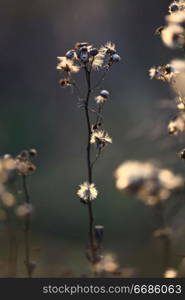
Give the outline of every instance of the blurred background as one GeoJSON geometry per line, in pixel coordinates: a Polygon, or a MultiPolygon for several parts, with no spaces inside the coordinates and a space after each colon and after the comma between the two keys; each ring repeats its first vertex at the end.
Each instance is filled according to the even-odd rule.
{"type": "MultiPolygon", "coordinates": [[[[115,43],[118,52],[122,58],[121,62],[113,67],[104,83],[104,87],[110,91],[111,97],[105,108],[105,127],[113,139],[113,144],[106,148],[94,170],[94,180],[99,191],[99,196],[94,206],[96,224],[105,225],[105,234],[104,247],[106,252],[115,254],[123,268],[134,268],[139,276],[160,276],[160,250],[153,240],[152,233],[155,223],[152,210],[133,197],[120,193],[115,187],[114,171],[124,160],[155,160],[162,168],[169,168],[184,175],[185,167],[176,154],[184,147],[184,137],[169,137],[167,130],[168,121],[175,113],[173,106],[173,93],[167,85],[162,82],[150,81],[147,70],[153,66],[167,63],[173,58],[182,54],[165,48],[158,36],[154,35],[156,28],[164,24],[164,17],[171,1],[151,0],[100,0],[80,0],[76,1],[60,0],[34,0],[30,1],[0,0],[0,68],[1,72],[0,89],[0,153],[18,154],[22,149],[36,148],[39,154],[37,160],[38,171],[30,178],[30,189],[34,210],[32,226],[33,252],[37,265],[35,276],[49,277],[73,275],[89,274],[89,268],[84,254],[87,237],[87,211],[76,196],[77,186],[86,179],[85,149],[86,131],[83,110],[78,108],[76,96],[67,89],[61,89],[58,83],[60,76],[56,70],[56,57],[61,56],[78,41],[87,41],[99,47],[108,41],[115,43]]],[[[174,268],[179,262],[179,254],[185,254],[185,246],[181,241],[182,231],[177,233],[175,244],[178,255],[174,255],[174,268]]],[[[24,276],[24,266],[19,266],[18,276],[24,276]]],[[[0,268],[3,277],[3,263],[0,268]]]]}

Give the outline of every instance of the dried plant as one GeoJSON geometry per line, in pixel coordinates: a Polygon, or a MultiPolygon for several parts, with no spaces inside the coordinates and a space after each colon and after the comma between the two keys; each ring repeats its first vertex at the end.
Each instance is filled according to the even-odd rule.
{"type": "Polygon", "coordinates": [[[87,206],[89,219],[89,244],[87,250],[87,257],[93,267],[94,271],[96,271],[96,264],[102,261],[102,257],[98,253],[101,247],[103,237],[104,227],[102,226],[95,226],[94,222],[93,201],[98,197],[98,192],[93,179],[93,168],[95,164],[100,156],[106,145],[112,143],[112,139],[103,127],[103,108],[107,101],[109,101],[110,96],[108,91],[104,89],[101,90],[101,86],[104,80],[106,75],[114,64],[120,61],[120,57],[117,53],[115,45],[109,42],[98,49],[86,42],[77,42],[73,49],[69,50],[63,57],[58,57],[59,62],[57,66],[57,70],[61,71],[64,77],[59,81],[62,88],[70,87],[75,89],[78,95],[80,106],[84,111],[86,119],[87,131],[86,161],[87,165],[87,179],[79,187],[77,193],[82,203],[87,206]],[[81,71],[84,73],[84,77],[87,85],[87,89],[86,94],[82,92],[79,86],[76,82],[73,75],[74,74],[81,71]],[[92,83],[92,71],[98,71],[102,73],[96,84],[92,83]],[[92,147],[95,146],[96,152],[95,156],[93,158],[92,147]],[[94,101],[92,98],[94,93],[94,101]],[[98,89],[101,92],[97,93],[98,89]]]}
{"type": "Polygon", "coordinates": [[[168,206],[167,200],[173,195],[182,191],[184,192],[184,179],[180,175],[176,175],[171,171],[167,169],[160,169],[150,162],[126,161],[117,168],[115,172],[116,186],[119,190],[127,192],[134,195],[147,205],[151,206],[155,214],[157,228],[154,232],[154,236],[162,241],[163,248],[162,269],[162,275],[169,269],[171,262],[171,251],[172,253],[171,240],[172,228],[168,226],[166,218],[166,206],[168,206]]]}
{"type": "Polygon", "coordinates": [[[28,276],[28,277],[32,277],[33,272],[34,272],[36,264],[31,259],[30,235],[31,225],[31,220],[32,206],[30,196],[27,179],[29,175],[33,173],[36,170],[36,166],[32,163],[32,159],[37,155],[37,151],[34,149],[28,149],[30,150],[25,150],[20,153],[15,159],[17,168],[18,175],[20,175],[22,179],[22,188],[24,193],[25,201],[25,202],[17,207],[17,215],[21,217],[24,217],[24,234],[25,256],[25,264],[28,276]]]}
{"type": "Polygon", "coordinates": [[[4,157],[0,159],[0,197],[1,199],[0,216],[1,221],[4,221],[7,231],[9,242],[8,274],[8,277],[16,277],[17,262],[18,252],[18,244],[16,235],[15,224],[15,217],[24,217],[24,234],[25,260],[25,264],[28,275],[28,277],[32,277],[35,265],[30,258],[30,235],[31,215],[32,209],[27,183],[27,178],[30,174],[34,172],[36,168],[31,160],[37,153],[35,149],[31,149],[23,151],[18,155],[14,158],[8,154],[4,155],[4,157]],[[17,197],[11,192],[9,192],[8,187],[10,188],[11,184],[15,182],[21,176],[23,189],[25,197],[24,203],[20,203],[17,197]]]}
{"type": "MultiPolygon", "coordinates": [[[[181,133],[185,132],[185,89],[184,85],[185,79],[185,61],[183,56],[182,58],[174,59],[168,64],[156,67],[152,67],[149,71],[150,78],[153,79],[161,80],[168,83],[176,95],[175,99],[177,110],[176,116],[169,122],[168,127],[168,131],[170,135],[176,136],[181,133]]],[[[169,13],[166,17],[166,25],[159,27],[156,31],[157,34],[159,34],[164,44],[168,47],[172,49],[180,49],[184,57],[185,51],[185,28],[184,24],[185,18],[185,0],[178,0],[172,2],[169,7],[169,13]]],[[[180,158],[184,159],[183,153],[185,153],[183,149],[180,153],[180,158]]]]}

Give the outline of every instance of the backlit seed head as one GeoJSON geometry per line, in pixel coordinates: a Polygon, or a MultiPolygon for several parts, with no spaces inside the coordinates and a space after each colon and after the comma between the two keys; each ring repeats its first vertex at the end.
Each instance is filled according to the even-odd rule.
{"type": "Polygon", "coordinates": [[[106,54],[111,55],[116,54],[116,51],[115,44],[111,43],[112,42],[107,42],[103,48],[105,49],[106,53],[106,54]]]}
{"type": "Polygon", "coordinates": [[[96,188],[94,183],[83,182],[85,183],[81,184],[80,183],[79,190],[78,188],[77,194],[80,198],[83,203],[87,203],[88,201],[92,201],[96,199],[98,194],[98,192],[96,188]]]}

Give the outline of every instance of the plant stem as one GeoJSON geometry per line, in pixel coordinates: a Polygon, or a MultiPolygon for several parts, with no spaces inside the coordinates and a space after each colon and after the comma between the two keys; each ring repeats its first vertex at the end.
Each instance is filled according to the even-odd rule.
{"type": "MultiPolygon", "coordinates": [[[[85,103],[85,111],[87,126],[88,132],[88,136],[86,152],[87,156],[87,161],[88,181],[90,185],[92,182],[92,173],[91,154],[91,145],[90,141],[91,137],[91,126],[89,112],[89,103],[91,92],[91,77],[90,79],[91,72],[86,68],[88,67],[84,67],[86,76],[87,84],[87,93],[85,103]]],[[[89,223],[89,238],[91,257],[92,263],[94,263],[96,259],[96,248],[94,234],[94,218],[92,204],[89,198],[87,204],[88,205],[89,223]]]]}
{"type": "MultiPolygon", "coordinates": [[[[29,279],[30,278],[32,277],[32,273],[33,271],[31,266],[30,253],[30,227],[31,223],[30,214],[29,212],[25,217],[24,241],[25,245],[25,263],[29,279]]],[[[23,188],[25,196],[26,203],[29,205],[30,203],[30,197],[27,184],[26,175],[22,175],[23,184],[23,188]]]]}
{"type": "MultiPolygon", "coordinates": [[[[161,236],[162,246],[162,275],[164,274],[166,270],[170,267],[171,255],[171,242],[170,238],[168,234],[163,234],[165,235],[161,236]]],[[[165,223],[164,212],[164,208],[162,204],[160,203],[159,202],[156,206],[156,210],[158,221],[160,228],[161,229],[165,229],[165,223]]]]}

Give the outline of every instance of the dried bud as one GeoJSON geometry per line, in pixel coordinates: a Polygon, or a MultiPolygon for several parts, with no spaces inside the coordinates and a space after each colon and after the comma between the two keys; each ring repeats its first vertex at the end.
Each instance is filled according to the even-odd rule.
{"type": "Polygon", "coordinates": [[[84,46],[80,48],[79,53],[79,57],[82,62],[86,63],[88,61],[89,57],[88,50],[86,46],[84,46]]]}
{"type": "Polygon", "coordinates": [[[171,65],[167,64],[164,69],[164,70],[166,74],[167,75],[171,74],[175,72],[175,70],[171,65]]]}
{"type": "Polygon", "coordinates": [[[109,92],[106,90],[102,90],[100,93],[101,96],[105,98],[108,98],[109,96],[109,92]]]}
{"type": "Polygon", "coordinates": [[[67,52],[65,55],[67,59],[71,59],[74,58],[74,50],[72,49],[68,51],[67,52]]]}
{"type": "Polygon", "coordinates": [[[92,127],[92,131],[98,130],[102,125],[101,123],[96,123],[98,124],[93,124],[92,127]]]}
{"type": "Polygon", "coordinates": [[[115,62],[119,62],[121,59],[121,57],[119,55],[115,53],[115,55],[114,53],[111,57],[111,61],[117,63],[115,62]]]}
{"type": "Polygon", "coordinates": [[[180,159],[185,160],[185,149],[184,149],[179,153],[180,159]]]}
{"type": "Polygon", "coordinates": [[[94,227],[95,237],[98,244],[101,244],[103,239],[104,231],[104,226],[98,225],[94,227]]]}
{"type": "Polygon", "coordinates": [[[28,175],[36,170],[36,166],[31,162],[27,160],[21,160],[18,158],[16,162],[16,165],[17,171],[19,175],[23,175],[27,176],[28,175]]]}
{"type": "Polygon", "coordinates": [[[179,5],[175,4],[177,3],[172,3],[169,7],[169,12],[172,13],[177,12],[179,9],[180,8],[179,5]]]}
{"type": "Polygon", "coordinates": [[[23,159],[28,159],[29,155],[29,152],[27,150],[23,150],[20,154],[19,156],[23,159]]]}
{"type": "Polygon", "coordinates": [[[162,32],[164,28],[164,26],[161,26],[157,28],[155,32],[156,35],[161,35],[162,32]]]}
{"type": "Polygon", "coordinates": [[[35,149],[29,149],[29,154],[32,158],[33,157],[37,156],[37,150],[35,149]]]}
{"type": "Polygon", "coordinates": [[[98,49],[94,48],[90,50],[89,53],[90,56],[95,56],[99,53],[98,49]]]}
{"type": "Polygon", "coordinates": [[[89,57],[87,52],[83,52],[79,54],[81,55],[79,56],[81,61],[85,63],[89,61],[88,60],[89,57]]]}
{"type": "Polygon", "coordinates": [[[66,78],[62,79],[59,81],[59,83],[62,88],[64,88],[68,87],[72,85],[70,81],[71,80],[69,80],[66,78]]]}

